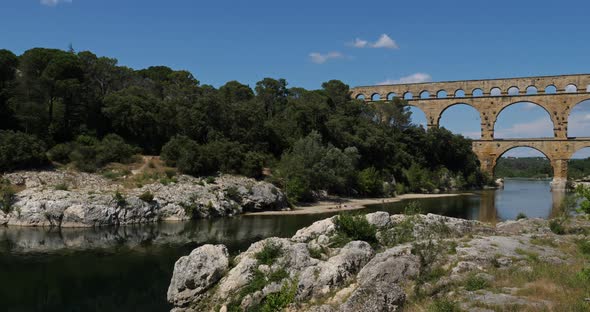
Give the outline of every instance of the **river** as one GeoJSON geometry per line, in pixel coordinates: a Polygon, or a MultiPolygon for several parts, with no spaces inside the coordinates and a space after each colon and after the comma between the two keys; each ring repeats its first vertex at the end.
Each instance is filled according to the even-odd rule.
{"type": "MultiPolygon", "coordinates": [[[[32,311],[167,311],[171,308],[166,301],[166,293],[175,261],[198,246],[207,243],[225,243],[232,254],[246,250],[251,243],[264,238],[273,236],[290,237],[299,229],[331,214],[316,215],[280,216],[245,216],[230,218],[189,222],[101,229],[69,229],[55,230],[31,228],[0,228],[0,310],[9,312],[32,311]]],[[[492,222],[513,219],[520,213],[533,217],[549,218],[557,214],[565,194],[550,192],[549,181],[507,180],[503,190],[493,190],[479,191],[454,197],[422,199],[418,200],[423,211],[463,218],[492,222]]],[[[364,212],[383,210],[391,213],[403,211],[408,201],[370,206],[364,212]]]]}

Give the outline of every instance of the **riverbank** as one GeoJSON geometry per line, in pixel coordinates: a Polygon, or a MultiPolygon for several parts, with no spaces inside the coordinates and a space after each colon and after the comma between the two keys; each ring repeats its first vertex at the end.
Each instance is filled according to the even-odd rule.
{"type": "Polygon", "coordinates": [[[390,215],[384,211],[361,216],[337,216],[322,220],[300,230],[290,238],[268,238],[255,243],[235,257],[231,257],[225,245],[203,245],[177,261],[167,295],[169,302],[175,305],[174,311],[231,311],[254,310],[259,311],[344,312],[407,311],[540,311],[581,311],[590,309],[589,303],[585,300],[590,292],[590,272],[588,268],[590,220],[583,216],[561,221],[558,228],[543,219],[525,219],[501,222],[494,226],[479,222],[434,215],[390,215]]]}
{"type": "Polygon", "coordinates": [[[197,178],[191,176],[172,173],[160,176],[153,172],[128,173],[128,177],[121,178],[105,174],[101,175],[64,170],[52,171],[24,171],[5,174],[0,179],[2,190],[0,205],[0,225],[19,226],[68,227],[100,227],[105,226],[155,223],[161,221],[179,221],[217,217],[233,216],[249,211],[289,209],[286,195],[275,186],[269,183],[239,176],[223,175],[217,177],[197,178]]]}
{"type": "Polygon", "coordinates": [[[396,197],[380,198],[339,198],[328,201],[321,201],[307,205],[300,205],[296,206],[290,210],[276,211],[270,211],[250,212],[244,214],[250,216],[275,215],[303,215],[329,213],[335,212],[359,210],[366,208],[367,205],[380,204],[388,204],[405,200],[432,198],[452,197],[457,196],[467,195],[470,193],[454,193],[450,194],[404,194],[396,197]]]}

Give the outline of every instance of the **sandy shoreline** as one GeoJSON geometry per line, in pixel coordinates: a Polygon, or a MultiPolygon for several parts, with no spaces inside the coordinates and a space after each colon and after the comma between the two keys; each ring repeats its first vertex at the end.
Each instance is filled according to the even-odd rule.
{"type": "Polygon", "coordinates": [[[322,201],[304,206],[296,206],[293,210],[281,211],[266,211],[245,213],[246,216],[261,215],[296,215],[317,214],[343,211],[347,211],[363,209],[367,205],[383,203],[391,203],[406,200],[428,198],[451,197],[465,195],[469,193],[461,193],[459,194],[405,194],[397,197],[385,198],[364,198],[360,199],[342,198],[338,200],[328,201],[322,201]]]}

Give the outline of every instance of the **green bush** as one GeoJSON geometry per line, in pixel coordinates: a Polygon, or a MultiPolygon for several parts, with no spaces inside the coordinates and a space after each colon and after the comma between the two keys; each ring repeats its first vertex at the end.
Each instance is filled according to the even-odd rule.
{"type": "Polygon", "coordinates": [[[65,164],[70,162],[70,153],[72,152],[73,148],[73,144],[69,143],[61,143],[63,144],[58,144],[52,147],[47,153],[48,158],[52,161],[60,163],[65,164]]]}
{"type": "Polygon", "coordinates": [[[434,190],[434,185],[432,181],[431,172],[417,164],[418,163],[413,163],[408,169],[403,171],[408,182],[408,186],[411,191],[416,192],[422,192],[423,190],[430,191],[434,190]]]}
{"type": "Polygon", "coordinates": [[[375,226],[369,223],[364,215],[340,214],[334,218],[334,222],[336,230],[338,233],[345,236],[351,240],[359,240],[367,242],[371,244],[375,244],[377,242],[376,235],[377,230],[375,226]]]}
{"type": "Polygon", "coordinates": [[[154,195],[149,191],[146,191],[140,195],[139,198],[143,201],[147,203],[151,203],[153,200],[154,199],[154,195]]]}
{"type": "Polygon", "coordinates": [[[489,287],[489,282],[485,279],[474,274],[472,274],[468,276],[466,281],[465,282],[465,289],[468,291],[474,291],[482,289],[489,287]]]}
{"type": "Polygon", "coordinates": [[[292,204],[299,202],[308,202],[313,201],[313,195],[311,191],[311,188],[309,184],[305,179],[297,177],[293,177],[288,180],[285,186],[285,193],[287,197],[292,204]]]}
{"type": "Polygon", "coordinates": [[[69,188],[67,184],[68,183],[63,182],[61,183],[60,183],[56,185],[55,185],[54,189],[57,190],[67,191],[69,188]]]}
{"type": "Polygon", "coordinates": [[[277,312],[281,311],[289,305],[295,298],[297,291],[297,282],[291,282],[289,283],[284,283],[278,293],[272,293],[266,296],[261,305],[258,311],[263,312],[277,312]]]}
{"type": "Polygon", "coordinates": [[[443,299],[437,299],[430,305],[428,307],[427,311],[430,312],[460,312],[462,311],[457,302],[449,300],[450,299],[441,298],[443,299]]]}
{"type": "Polygon", "coordinates": [[[14,197],[16,193],[13,187],[8,183],[4,181],[0,181],[0,208],[3,212],[8,213],[12,211],[12,206],[14,199],[14,197]]]}
{"type": "Polygon", "coordinates": [[[383,195],[383,186],[384,182],[381,175],[374,167],[370,167],[359,172],[357,178],[358,191],[361,195],[368,196],[378,197],[383,195]]]}
{"type": "MultiPolygon", "coordinates": [[[[84,135],[78,136],[75,142],[68,144],[71,150],[68,156],[70,161],[81,171],[89,172],[93,172],[111,162],[128,163],[134,160],[134,155],[140,151],[137,148],[125,143],[122,138],[114,134],[109,134],[101,140],[91,136],[84,135]]],[[[58,147],[57,151],[50,150],[50,155],[55,151],[57,155],[55,161],[59,158],[64,158],[63,153],[67,152],[67,147],[58,147]]]]}
{"type": "Polygon", "coordinates": [[[585,255],[590,255],[590,240],[584,239],[580,239],[576,241],[576,244],[578,248],[579,252],[585,255]]]}
{"type": "Polygon", "coordinates": [[[263,247],[259,252],[254,255],[259,264],[271,265],[283,254],[283,250],[281,246],[277,243],[270,242],[266,242],[263,247]]]}
{"type": "Polygon", "coordinates": [[[47,164],[46,148],[43,142],[35,137],[21,132],[6,131],[0,130],[0,172],[39,167],[47,164]]]}
{"type": "Polygon", "coordinates": [[[516,216],[516,220],[524,219],[528,219],[527,218],[526,214],[525,214],[521,212],[516,216]]]}
{"type": "Polygon", "coordinates": [[[123,208],[124,208],[127,206],[127,202],[124,196],[118,191],[116,191],[113,197],[113,199],[116,203],[118,207],[123,208]]]}
{"type": "Polygon", "coordinates": [[[565,229],[560,220],[555,219],[551,219],[549,223],[549,227],[552,232],[559,235],[565,234],[565,229]]]}

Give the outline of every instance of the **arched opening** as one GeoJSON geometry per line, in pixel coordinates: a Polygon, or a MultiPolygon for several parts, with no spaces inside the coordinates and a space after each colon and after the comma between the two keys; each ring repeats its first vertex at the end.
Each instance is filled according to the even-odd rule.
{"type": "Polygon", "coordinates": [[[534,86],[529,86],[528,88],[527,86],[526,93],[528,95],[536,94],[538,93],[538,89],[534,86]]]}
{"type": "Polygon", "coordinates": [[[419,108],[414,106],[409,106],[409,110],[411,113],[411,124],[416,126],[420,126],[424,128],[425,130],[427,127],[427,121],[425,113],[419,108]]]}
{"type": "Polygon", "coordinates": [[[404,93],[404,94],[403,98],[407,100],[413,99],[413,95],[412,93],[408,91],[409,92],[404,93]]]}
{"type": "Polygon", "coordinates": [[[374,101],[379,101],[381,97],[380,98],[380,94],[376,93],[375,93],[371,96],[371,100],[374,101]]]}
{"type": "Polygon", "coordinates": [[[475,97],[483,96],[483,90],[479,88],[477,88],[472,91],[472,95],[475,97]]]}
{"type": "Polygon", "coordinates": [[[501,95],[501,89],[497,87],[495,87],[490,90],[490,95],[494,96],[498,96],[501,95]]]}
{"type": "Polygon", "coordinates": [[[494,127],[494,138],[552,138],[554,135],[553,131],[554,127],[549,113],[542,106],[529,102],[517,102],[504,107],[498,114],[494,127]]]}
{"type": "Polygon", "coordinates": [[[443,110],[439,123],[440,126],[445,128],[456,134],[460,134],[471,139],[481,139],[481,120],[479,112],[472,106],[465,104],[455,104],[443,110]]]}
{"type": "Polygon", "coordinates": [[[546,218],[550,216],[554,208],[553,196],[550,184],[553,171],[550,161],[541,151],[527,146],[515,146],[505,151],[496,161],[494,172],[495,178],[504,178],[504,188],[495,192],[495,196],[496,212],[499,219],[506,220],[514,220],[518,214],[523,213],[529,218],[539,217],[546,218]]]}
{"type": "Polygon", "coordinates": [[[568,137],[590,137],[590,100],[586,100],[579,103],[572,108],[568,117],[568,121],[567,134],[568,137]]]}
{"type": "Polygon", "coordinates": [[[568,179],[579,180],[587,181],[590,180],[590,147],[585,147],[575,152],[572,156],[568,162],[568,179]]]}
{"type": "Polygon", "coordinates": [[[441,90],[437,92],[437,98],[447,98],[447,92],[445,90],[441,90]]]}
{"type": "Polygon", "coordinates": [[[387,100],[391,101],[392,100],[397,96],[395,92],[390,92],[389,94],[388,92],[387,99],[387,100]]]}
{"type": "Polygon", "coordinates": [[[573,84],[568,84],[565,88],[565,92],[568,93],[576,93],[577,91],[577,86],[573,84]]]}
{"type": "Polygon", "coordinates": [[[550,85],[545,88],[545,93],[548,94],[555,94],[557,91],[556,87],[554,85],[550,85]]]}
{"type": "Polygon", "coordinates": [[[426,99],[430,98],[430,95],[428,91],[422,91],[420,94],[420,98],[422,99],[426,99]]]}
{"type": "Polygon", "coordinates": [[[519,89],[518,87],[513,86],[508,89],[508,95],[513,96],[519,95],[520,90],[519,89]]]}
{"type": "Polygon", "coordinates": [[[465,93],[464,90],[460,89],[458,89],[457,91],[456,89],[454,96],[459,98],[464,97],[465,97],[465,93]]]}
{"type": "Polygon", "coordinates": [[[365,95],[363,94],[358,94],[356,97],[356,99],[361,100],[365,100],[365,95]]]}

